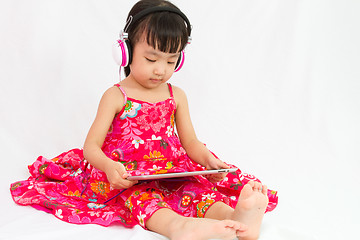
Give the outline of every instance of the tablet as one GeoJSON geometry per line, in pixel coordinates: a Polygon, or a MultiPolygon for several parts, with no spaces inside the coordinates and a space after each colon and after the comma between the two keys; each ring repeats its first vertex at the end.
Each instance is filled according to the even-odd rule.
{"type": "Polygon", "coordinates": [[[206,170],[200,171],[184,172],[168,173],[149,175],[142,175],[130,176],[126,178],[129,180],[153,180],[158,179],[171,178],[186,177],[200,175],[207,175],[212,174],[225,173],[234,172],[238,169],[236,168],[228,168],[230,169],[226,169],[206,170]]]}

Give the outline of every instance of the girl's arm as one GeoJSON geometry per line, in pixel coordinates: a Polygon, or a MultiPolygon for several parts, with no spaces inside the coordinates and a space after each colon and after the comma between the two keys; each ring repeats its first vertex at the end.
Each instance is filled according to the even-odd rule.
{"type": "Polygon", "coordinates": [[[206,146],[197,139],[190,117],[188,103],[185,93],[179,88],[173,87],[174,91],[174,95],[177,106],[175,118],[177,130],[181,143],[190,158],[196,162],[203,166],[207,169],[229,168],[225,163],[215,157],[206,147],[206,146]]]}
{"type": "Polygon", "coordinates": [[[120,163],[112,160],[105,155],[101,148],[102,146],[108,131],[116,114],[121,111],[124,102],[124,98],[119,89],[115,87],[112,87],[105,92],[101,99],[96,117],[89,131],[84,144],[84,157],[94,167],[106,173],[109,182],[112,187],[117,189],[130,187],[136,183],[136,181],[132,181],[126,180],[127,174],[124,166],[120,163]]]}

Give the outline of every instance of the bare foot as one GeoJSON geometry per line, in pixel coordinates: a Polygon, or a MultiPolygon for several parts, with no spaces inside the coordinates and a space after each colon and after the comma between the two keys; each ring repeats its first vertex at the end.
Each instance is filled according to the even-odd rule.
{"type": "Polygon", "coordinates": [[[233,220],[238,221],[247,225],[248,227],[248,231],[239,234],[239,239],[243,240],[248,239],[258,239],[263,216],[265,212],[268,203],[267,190],[266,186],[254,181],[250,181],[249,183],[244,186],[240,194],[239,199],[232,217],[233,220]]]}
{"type": "Polygon", "coordinates": [[[247,227],[243,224],[239,222],[230,220],[223,220],[221,221],[212,219],[202,218],[201,219],[197,218],[186,218],[183,224],[178,224],[178,231],[175,231],[172,233],[171,240],[206,240],[215,238],[218,239],[227,239],[231,240],[235,238],[240,234],[247,231],[247,227]]]}

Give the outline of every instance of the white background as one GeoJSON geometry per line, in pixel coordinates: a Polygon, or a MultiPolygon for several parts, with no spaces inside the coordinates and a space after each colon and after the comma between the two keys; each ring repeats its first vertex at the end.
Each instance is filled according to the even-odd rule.
{"type": "MultiPolygon", "coordinates": [[[[265,216],[261,239],[358,239],[360,208],[359,204],[360,90],[360,2],[355,0],[285,0],[253,1],[237,0],[213,1],[173,0],[188,17],[193,25],[193,41],[187,49],[185,67],[173,76],[171,83],[184,89],[188,96],[192,118],[198,137],[224,161],[236,164],[244,171],[255,175],[271,188],[279,191],[279,207],[265,216]]],[[[40,155],[51,158],[71,148],[81,147],[96,113],[98,103],[103,92],[119,80],[118,68],[112,60],[111,47],[124,25],[128,11],[136,1],[104,0],[0,0],[0,145],[1,159],[0,176],[1,188],[0,239],[53,239],[73,238],[84,239],[116,238],[125,239],[164,239],[138,228],[128,230],[118,225],[107,228],[93,225],[81,226],[64,223],[52,216],[29,207],[18,207],[10,198],[9,183],[28,178],[27,166],[40,155]]]]}

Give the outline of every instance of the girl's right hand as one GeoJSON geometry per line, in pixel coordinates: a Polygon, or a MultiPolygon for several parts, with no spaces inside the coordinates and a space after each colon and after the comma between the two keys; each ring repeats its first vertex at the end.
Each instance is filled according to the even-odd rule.
{"type": "Polygon", "coordinates": [[[110,160],[105,167],[105,172],[111,188],[116,189],[122,189],[129,188],[138,183],[138,181],[133,181],[127,180],[128,174],[123,164],[110,160]]]}

